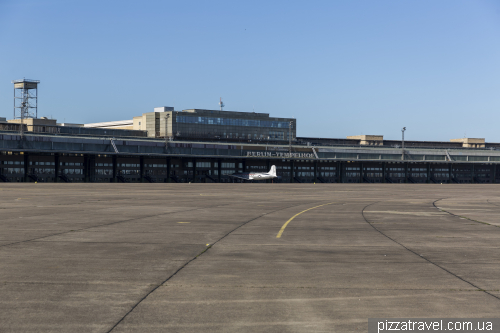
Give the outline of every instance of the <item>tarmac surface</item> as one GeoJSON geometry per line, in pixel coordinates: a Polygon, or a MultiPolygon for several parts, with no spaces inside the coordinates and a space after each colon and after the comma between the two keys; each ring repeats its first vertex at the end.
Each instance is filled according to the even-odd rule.
{"type": "Polygon", "coordinates": [[[440,318],[498,318],[500,313],[500,185],[360,184],[24,184],[0,183],[0,332],[367,332],[367,318],[427,317],[440,318]]]}

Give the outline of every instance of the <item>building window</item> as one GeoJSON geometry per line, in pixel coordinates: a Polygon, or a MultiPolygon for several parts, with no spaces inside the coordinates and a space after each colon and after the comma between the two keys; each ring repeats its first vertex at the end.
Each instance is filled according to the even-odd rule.
{"type": "Polygon", "coordinates": [[[269,138],[271,139],[284,140],[284,134],[283,132],[271,131],[269,133],[269,138]]]}
{"type": "Polygon", "coordinates": [[[233,119],[227,118],[202,117],[190,116],[181,116],[179,115],[175,117],[177,123],[205,124],[228,126],[235,126],[258,127],[283,128],[289,128],[289,122],[285,121],[258,120],[233,119]]]}

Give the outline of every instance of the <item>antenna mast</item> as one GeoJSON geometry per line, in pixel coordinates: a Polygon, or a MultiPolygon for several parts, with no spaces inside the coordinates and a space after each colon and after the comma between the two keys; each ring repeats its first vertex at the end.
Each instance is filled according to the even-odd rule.
{"type": "Polygon", "coordinates": [[[220,98],[220,102],[219,103],[220,107],[220,111],[223,111],[223,107],[225,106],[223,102],[222,103],[222,98],[220,98]]]}

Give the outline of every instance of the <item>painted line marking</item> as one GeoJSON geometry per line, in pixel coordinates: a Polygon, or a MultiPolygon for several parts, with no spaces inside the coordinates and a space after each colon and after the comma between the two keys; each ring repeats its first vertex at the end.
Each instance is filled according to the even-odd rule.
{"type": "Polygon", "coordinates": [[[182,224],[190,223],[192,222],[176,222],[182,224]]]}
{"type": "Polygon", "coordinates": [[[324,204],[310,208],[296,214],[285,223],[280,230],[277,235],[276,238],[280,238],[282,234],[287,226],[293,219],[299,215],[308,211],[322,206],[329,205],[333,204],[334,202],[330,203],[324,204]]]}

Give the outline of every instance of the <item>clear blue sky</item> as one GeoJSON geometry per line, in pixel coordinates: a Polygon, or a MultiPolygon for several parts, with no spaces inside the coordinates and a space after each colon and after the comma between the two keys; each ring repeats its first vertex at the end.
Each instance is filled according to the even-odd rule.
{"type": "Polygon", "coordinates": [[[0,0],[0,117],[13,118],[13,86],[10,80],[26,78],[41,80],[39,92],[39,116],[51,116],[61,122],[94,122],[129,119],[160,106],[174,106],[176,110],[192,108],[218,109],[219,96],[223,98],[227,110],[269,113],[273,116],[298,118],[298,136],[335,137],[363,134],[382,134],[388,139],[400,139],[402,126],[408,127],[405,137],[411,140],[446,140],[463,137],[485,137],[488,142],[500,142],[500,2],[495,0],[382,1],[94,1],[0,0]]]}

